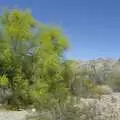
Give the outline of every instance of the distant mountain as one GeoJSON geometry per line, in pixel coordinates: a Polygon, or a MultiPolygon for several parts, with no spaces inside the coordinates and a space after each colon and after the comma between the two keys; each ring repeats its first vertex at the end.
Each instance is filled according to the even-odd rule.
{"type": "Polygon", "coordinates": [[[74,61],[75,64],[76,62],[76,67],[79,68],[86,68],[90,69],[91,67],[95,67],[96,70],[100,69],[104,69],[107,68],[112,70],[116,70],[114,69],[119,70],[120,68],[120,60],[116,59],[104,58],[97,58],[99,59],[84,61],[80,60],[78,61],[74,61]]]}

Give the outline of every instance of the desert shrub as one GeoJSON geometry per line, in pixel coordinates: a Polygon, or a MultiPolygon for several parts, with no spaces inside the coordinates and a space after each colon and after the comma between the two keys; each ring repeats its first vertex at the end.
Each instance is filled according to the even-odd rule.
{"type": "Polygon", "coordinates": [[[107,85],[97,85],[96,90],[97,93],[101,95],[102,94],[108,94],[112,93],[112,88],[111,88],[107,85]]]}
{"type": "Polygon", "coordinates": [[[27,80],[25,80],[21,77],[23,76],[17,75],[15,76],[13,82],[14,80],[14,90],[13,88],[12,93],[13,93],[11,99],[10,98],[9,103],[12,109],[12,106],[17,109],[25,107],[31,103],[30,98],[29,100],[29,95],[28,91],[29,89],[28,85],[27,80]]]}
{"type": "Polygon", "coordinates": [[[45,112],[44,111],[39,113],[35,115],[33,116],[35,117],[31,116],[31,117],[29,116],[28,120],[32,119],[31,118],[35,120],[94,120],[96,116],[96,108],[95,104],[90,104],[87,106],[83,103],[82,102],[80,106],[80,104],[75,104],[69,101],[68,103],[65,103],[61,105],[57,105],[56,108],[53,109],[53,110],[45,112]]]}
{"type": "Polygon", "coordinates": [[[80,78],[82,79],[78,79],[73,82],[72,87],[72,93],[75,93],[72,95],[80,97],[86,97],[86,98],[95,96],[97,91],[97,89],[96,91],[97,87],[91,80],[87,80],[83,78],[84,79],[80,78]]]}
{"type": "Polygon", "coordinates": [[[110,80],[106,83],[113,89],[113,91],[118,92],[120,91],[120,77],[117,75],[115,76],[110,80]]]}

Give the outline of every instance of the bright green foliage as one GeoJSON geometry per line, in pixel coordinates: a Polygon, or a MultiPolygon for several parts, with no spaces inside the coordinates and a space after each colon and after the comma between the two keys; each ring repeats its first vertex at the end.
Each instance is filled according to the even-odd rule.
{"type": "Polygon", "coordinates": [[[23,74],[19,68],[17,71],[16,69],[16,73],[13,77],[12,84],[13,82],[12,87],[12,88],[14,92],[13,93],[13,97],[11,101],[10,101],[13,106],[27,106],[29,103],[28,89],[29,85],[28,87],[28,82],[25,78],[24,80],[23,74]]]}
{"type": "Polygon", "coordinates": [[[65,80],[63,74],[64,65],[63,64],[64,60],[62,56],[64,52],[64,51],[67,47],[67,43],[65,37],[63,36],[62,35],[60,31],[56,29],[53,30],[53,27],[52,29],[48,28],[48,30],[41,31],[40,36],[40,49],[39,47],[36,53],[35,62],[35,63],[33,66],[33,80],[35,84],[34,90],[35,91],[31,92],[34,97],[35,95],[35,99],[37,95],[36,93],[38,93],[40,97],[39,100],[45,97],[47,101],[43,100],[42,102],[44,103],[44,102],[52,104],[52,105],[56,103],[53,102],[59,101],[59,102],[63,101],[67,97],[68,91],[67,85],[65,80]],[[50,97],[52,99],[49,101],[50,97]]]}
{"type": "Polygon", "coordinates": [[[0,86],[8,86],[8,78],[4,75],[2,76],[0,76],[0,86]]]}
{"type": "Polygon", "coordinates": [[[35,22],[30,13],[28,12],[30,11],[22,11],[15,9],[14,10],[8,11],[7,15],[6,13],[3,20],[6,31],[7,30],[6,32],[10,38],[10,39],[17,40],[25,40],[29,39],[32,35],[31,29],[33,26],[35,22]]]}
{"type": "Polygon", "coordinates": [[[58,102],[63,102],[66,98],[68,94],[68,80],[65,79],[65,74],[62,74],[65,72],[64,55],[65,50],[68,48],[68,43],[67,39],[64,35],[60,29],[52,26],[44,25],[43,24],[38,22],[31,16],[30,12],[17,9],[15,9],[8,11],[4,12],[0,19],[1,29],[0,27],[1,32],[0,41],[0,74],[4,76],[5,75],[6,75],[8,79],[8,86],[12,89],[13,93],[13,95],[9,103],[18,106],[25,106],[31,104],[33,104],[38,107],[41,108],[49,107],[56,104],[58,102]]]}

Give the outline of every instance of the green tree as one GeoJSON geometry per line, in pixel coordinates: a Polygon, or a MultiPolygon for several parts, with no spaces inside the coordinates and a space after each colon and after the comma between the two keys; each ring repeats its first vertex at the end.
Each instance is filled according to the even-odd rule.
{"type": "Polygon", "coordinates": [[[54,105],[54,103],[64,101],[67,96],[68,92],[68,80],[65,79],[65,75],[63,74],[65,70],[64,60],[64,53],[65,51],[68,47],[68,42],[66,37],[63,33],[62,30],[56,27],[43,24],[34,19],[30,13],[30,12],[17,9],[13,9],[5,12],[3,14],[0,18],[1,30],[1,39],[0,43],[4,43],[5,44],[0,44],[2,47],[0,48],[1,52],[0,61],[1,71],[2,75],[1,76],[5,74],[7,76],[8,80],[9,87],[12,88],[13,92],[13,96],[11,99],[12,103],[14,102],[15,105],[27,105],[27,100],[31,104],[35,104],[36,106],[40,105],[44,107],[49,106],[47,103],[51,104],[49,105],[54,105]]]}
{"type": "MultiPolygon", "coordinates": [[[[38,83],[36,84],[32,84],[39,87],[33,87],[36,88],[34,89],[38,88],[37,90],[42,92],[38,92],[41,96],[48,97],[48,100],[50,104],[49,98],[50,100],[50,97],[53,105],[54,103],[60,101],[58,102],[64,101],[68,93],[68,87],[64,78],[63,73],[64,67],[63,62],[64,64],[64,59],[63,55],[66,48],[67,50],[68,45],[66,37],[64,37],[62,33],[59,29],[55,28],[52,28],[48,27],[48,28],[40,33],[40,47],[37,49],[35,57],[34,67],[33,72],[34,70],[33,79],[33,83],[38,83]],[[39,86],[38,85],[38,84],[42,84],[39,86]],[[46,95],[48,96],[45,96],[46,95]]],[[[44,102],[46,101],[44,100],[43,100],[44,102]]],[[[34,93],[36,93],[35,91],[34,93]]]]}

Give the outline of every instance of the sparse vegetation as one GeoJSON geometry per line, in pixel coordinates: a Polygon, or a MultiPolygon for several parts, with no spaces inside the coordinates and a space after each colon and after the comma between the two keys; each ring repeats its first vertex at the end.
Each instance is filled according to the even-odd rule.
{"type": "Polygon", "coordinates": [[[64,34],[62,30],[55,26],[45,25],[33,18],[30,12],[25,10],[25,11],[18,9],[13,9],[11,10],[4,11],[0,18],[0,81],[0,91],[1,98],[0,102],[2,103],[6,102],[10,109],[15,109],[26,108],[32,105],[41,112],[37,115],[39,120],[94,120],[96,115],[96,109],[94,105],[90,106],[84,106],[83,108],[77,104],[73,103],[72,99],[84,97],[85,98],[98,97],[104,94],[110,94],[114,91],[120,91],[120,79],[119,81],[120,76],[118,67],[116,65],[120,66],[119,62],[115,62],[107,60],[97,60],[86,62],[79,62],[65,59],[64,54],[69,47],[69,43],[67,38],[64,34]],[[43,115],[41,113],[47,111],[47,113],[43,115]]]}

